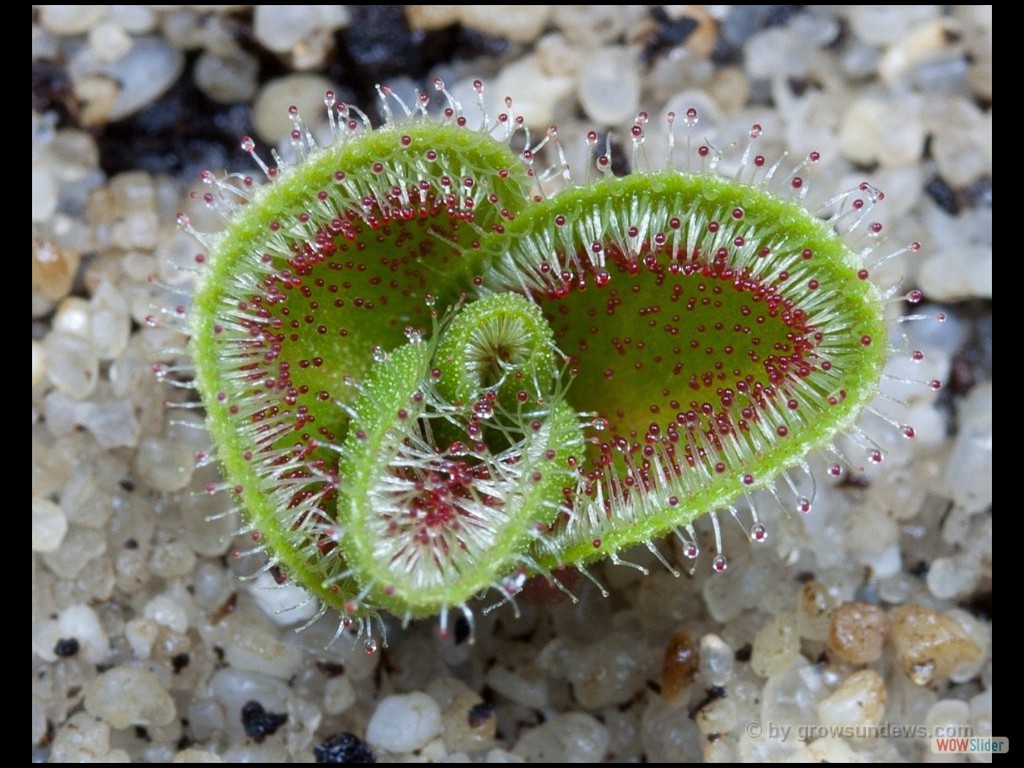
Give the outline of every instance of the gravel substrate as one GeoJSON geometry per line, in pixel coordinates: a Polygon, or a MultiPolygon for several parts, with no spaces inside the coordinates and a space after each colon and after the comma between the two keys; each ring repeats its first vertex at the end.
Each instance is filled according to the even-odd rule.
{"type": "MultiPolygon", "coordinates": [[[[623,761],[917,761],[931,758],[931,735],[992,735],[991,6],[35,6],[33,11],[32,306],[32,743],[34,760],[118,762],[623,761]],[[243,582],[261,563],[232,557],[237,519],[206,520],[227,503],[203,490],[220,479],[214,464],[195,459],[211,450],[200,410],[166,407],[191,401],[192,393],[153,376],[153,366],[185,365],[182,336],[158,318],[188,306],[196,244],[174,224],[183,209],[200,230],[216,228],[216,219],[190,196],[202,168],[254,171],[237,141],[245,133],[286,154],[289,104],[308,117],[322,112],[324,90],[373,111],[377,81],[408,96],[440,76],[467,104],[478,76],[495,99],[510,95],[531,126],[556,124],[577,173],[584,163],[582,137],[592,126],[622,130],[642,107],[653,115],[648,161],[658,168],[666,151],[653,117],[698,107],[703,135],[725,143],[762,123],[765,154],[822,152],[807,202],[812,205],[867,178],[887,192],[880,214],[894,243],[922,241],[921,254],[902,254],[872,274],[884,285],[924,291],[923,313],[948,319],[900,324],[891,341],[927,353],[922,364],[893,360],[881,412],[918,433],[910,442],[870,413],[861,425],[887,452],[884,464],[837,483],[828,477],[826,457],[812,457],[818,493],[810,516],[785,515],[770,499],[762,505],[771,543],[753,548],[738,526],[725,525],[729,571],[715,575],[704,558],[693,573],[674,579],[646,549],[622,555],[651,572],[604,563],[593,570],[609,597],[581,578],[576,606],[546,593],[477,617],[474,635],[459,621],[443,639],[434,621],[388,624],[387,647],[370,654],[346,636],[325,649],[338,623],[329,616],[297,634],[316,606],[279,612],[303,601],[296,587],[276,590],[271,575],[243,582]],[[907,381],[944,380],[940,392],[907,381]]],[[[660,549],[677,563],[689,563],[667,540],[660,549]]]]}

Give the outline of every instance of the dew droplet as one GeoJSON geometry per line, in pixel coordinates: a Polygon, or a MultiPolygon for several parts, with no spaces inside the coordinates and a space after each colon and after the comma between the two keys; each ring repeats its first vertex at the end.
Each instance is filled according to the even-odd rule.
{"type": "Polygon", "coordinates": [[[607,419],[603,418],[595,418],[592,424],[593,428],[598,431],[605,431],[608,427],[608,423],[607,419]]]}
{"type": "Polygon", "coordinates": [[[473,412],[476,417],[480,419],[488,419],[492,417],[494,413],[493,403],[490,399],[485,397],[476,402],[473,407],[473,412]]]}
{"type": "Polygon", "coordinates": [[[805,514],[809,514],[812,509],[812,503],[808,498],[804,497],[799,497],[797,500],[796,507],[797,511],[805,514]]]}
{"type": "Polygon", "coordinates": [[[726,571],[728,567],[728,562],[726,557],[722,554],[717,554],[712,560],[712,569],[717,573],[722,573],[726,571]]]}
{"type": "Polygon", "coordinates": [[[383,363],[387,361],[389,357],[386,351],[379,346],[374,346],[372,350],[372,358],[375,362],[379,363],[383,363]]]}
{"type": "Polygon", "coordinates": [[[767,540],[767,527],[762,523],[758,522],[751,527],[750,534],[751,539],[755,542],[762,543],[767,540]]]}
{"type": "Polygon", "coordinates": [[[363,644],[366,655],[372,655],[376,653],[378,649],[378,644],[376,640],[372,637],[366,639],[363,644]]]}
{"type": "Polygon", "coordinates": [[[420,329],[410,326],[405,326],[404,330],[404,334],[409,342],[414,345],[419,345],[422,341],[423,335],[420,329]]]}

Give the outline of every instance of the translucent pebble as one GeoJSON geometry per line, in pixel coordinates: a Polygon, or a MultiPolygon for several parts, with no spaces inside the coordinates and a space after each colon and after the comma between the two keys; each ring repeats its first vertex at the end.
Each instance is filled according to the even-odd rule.
{"type": "Polygon", "coordinates": [[[844,602],[831,613],[828,639],[830,652],[845,661],[855,664],[869,663],[881,657],[887,629],[887,620],[884,611],[877,605],[864,601],[844,602]]]}
{"type": "Polygon", "coordinates": [[[893,543],[880,551],[861,555],[860,562],[869,569],[876,578],[888,578],[899,574],[903,566],[901,550],[899,544],[893,543]]]}
{"type": "Polygon", "coordinates": [[[249,591],[263,612],[278,626],[289,626],[305,622],[315,614],[319,607],[318,602],[310,597],[306,591],[294,583],[277,584],[272,575],[264,572],[258,579],[248,583],[249,591]]]}
{"type": "Polygon", "coordinates": [[[700,659],[699,666],[701,675],[705,684],[711,687],[724,687],[732,678],[734,673],[735,659],[735,654],[732,648],[717,635],[709,634],[702,637],[700,643],[700,659]]]}
{"type": "Polygon", "coordinates": [[[100,401],[87,401],[75,409],[76,421],[87,428],[93,435],[98,445],[107,448],[135,446],[139,440],[141,428],[137,420],[131,403],[122,399],[111,399],[100,401]]]}
{"type": "Polygon", "coordinates": [[[849,21],[854,32],[859,39],[872,45],[889,45],[909,35],[917,25],[939,14],[940,6],[930,5],[907,6],[903,5],[864,5],[849,7],[849,21]]]}
{"type": "Polygon", "coordinates": [[[40,7],[39,16],[40,22],[45,29],[58,35],[69,36],[82,34],[89,30],[92,26],[107,14],[107,5],[47,5],[40,7]]]}
{"type": "Polygon", "coordinates": [[[176,711],[174,702],[154,673],[142,668],[121,666],[102,673],[89,684],[85,696],[85,709],[91,715],[101,718],[115,728],[125,728],[131,725],[152,726],[168,725],[175,719],[176,711]]]}
{"type": "Polygon", "coordinates": [[[32,343],[32,386],[34,387],[41,381],[46,369],[46,353],[42,344],[33,338],[32,343]]]}
{"type": "Polygon", "coordinates": [[[849,160],[863,164],[879,163],[884,166],[902,166],[917,162],[924,148],[925,128],[910,109],[898,109],[891,103],[877,99],[866,97],[853,102],[847,109],[840,123],[839,140],[839,150],[849,160]]]}
{"type": "Polygon", "coordinates": [[[112,73],[122,87],[109,117],[113,120],[121,119],[137,111],[162,95],[178,78],[184,67],[184,55],[180,50],[170,45],[166,41],[150,37],[135,38],[132,50],[113,65],[112,73]]]}
{"type": "Polygon", "coordinates": [[[67,607],[60,612],[57,621],[60,637],[67,639],[75,639],[79,645],[78,656],[86,662],[97,664],[107,661],[110,653],[110,642],[97,613],[92,607],[79,603],[67,607]]]}
{"type": "Polygon", "coordinates": [[[51,174],[46,168],[32,168],[31,207],[32,222],[44,222],[49,220],[56,210],[58,201],[57,187],[51,174]]]}
{"type": "Polygon", "coordinates": [[[184,67],[184,53],[161,38],[149,36],[134,38],[131,50],[125,55],[111,63],[100,58],[89,48],[82,48],[69,63],[68,70],[79,95],[95,100],[106,99],[110,94],[95,90],[107,84],[113,87],[113,103],[103,105],[86,123],[92,124],[121,119],[132,114],[162,95],[178,78],[184,67]]]}
{"type": "Polygon", "coordinates": [[[150,564],[153,574],[165,579],[171,579],[189,575],[196,564],[196,556],[190,548],[184,541],[176,540],[170,540],[156,545],[153,549],[150,564]]]}
{"type": "Polygon", "coordinates": [[[47,376],[57,389],[74,399],[83,400],[92,394],[95,389],[99,375],[98,359],[94,349],[88,341],[68,333],[50,332],[43,341],[48,360],[47,376]]]}
{"type": "Polygon", "coordinates": [[[516,42],[532,42],[544,28],[551,13],[552,6],[546,5],[523,6],[517,5],[497,5],[493,6],[473,5],[462,5],[461,10],[461,21],[465,26],[516,42]]]}
{"type": "Polygon", "coordinates": [[[517,743],[513,751],[527,762],[555,763],[578,762],[593,763],[602,761],[607,751],[610,740],[607,728],[591,715],[579,712],[570,712],[557,715],[536,728],[526,730],[517,743]]]}
{"type": "Polygon", "coordinates": [[[727,733],[733,729],[737,722],[737,707],[735,701],[727,696],[713,700],[699,708],[694,715],[694,720],[703,734],[716,734],[727,733]]]}
{"type": "Polygon", "coordinates": [[[146,251],[153,250],[158,244],[158,239],[160,232],[160,222],[154,210],[132,211],[126,214],[123,219],[114,223],[110,231],[110,243],[115,247],[126,251],[137,249],[146,251]]]}
{"type": "Polygon", "coordinates": [[[261,5],[256,7],[253,19],[253,30],[260,43],[271,51],[285,54],[314,33],[320,22],[317,6],[297,5],[261,5]]]}
{"type": "Polygon", "coordinates": [[[443,706],[442,719],[444,743],[449,750],[471,752],[487,749],[494,744],[497,726],[497,718],[491,708],[484,704],[479,695],[472,690],[457,690],[451,701],[443,706]]]}
{"type": "Polygon", "coordinates": [[[927,607],[918,605],[902,605],[890,611],[890,634],[901,668],[913,682],[922,685],[948,677],[967,665],[978,661],[983,653],[981,647],[967,635],[959,623],[951,617],[927,607]]]}
{"type": "Polygon", "coordinates": [[[563,75],[576,76],[578,72],[582,54],[580,50],[569,44],[563,35],[556,33],[550,33],[545,35],[537,42],[536,47],[539,62],[543,71],[549,75],[563,75]]]}
{"type": "Polygon", "coordinates": [[[857,762],[858,755],[845,740],[838,738],[824,737],[810,743],[801,751],[788,759],[796,762],[819,763],[835,763],[844,764],[857,762]]]}
{"type": "Polygon", "coordinates": [[[114,62],[128,54],[132,47],[132,39],[123,27],[113,21],[105,21],[89,29],[88,42],[94,53],[103,61],[114,62]]]}
{"type": "Polygon", "coordinates": [[[150,31],[156,23],[156,13],[150,6],[142,5],[117,5],[109,7],[108,18],[133,34],[142,34],[150,31]]]}
{"type": "Polygon", "coordinates": [[[235,728],[237,733],[241,736],[240,712],[245,703],[251,700],[258,700],[267,711],[279,712],[285,709],[289,693],[288,684],[284,681],[249,671],[233,669],[229,667],[218,670],[210,680],[209,694],[219,706],[206,706],[198,708],[216,725],[219,719],[224,718],[224,725],[235,728]]]}
{"type": "Polygon", "coordinates": [[[919,284],[931,299],[946,302],[954,302],[976,297],[991,298],[993,290],[993,257],[992,246],[979,245],[969,250],[959,247],[949,247],[943,248],[926,259],[919,269],[919,284]]]}
{"type": "Polygon", "coordinates": [[[287,112],[290,106],[296,106],[304,119],[314,121],[324,113],[324,93],[334,87],[331,81],[319,75],[307,74],[292,74],[271,81],[263,86],[256,98],[252,109],[253,119],[257,132],[264,141],[275,144],[290,133],[293,126],[287,112]]]}
{"type": "Polygon", "coordinates": [[[937,18],[916,27],[912,33],[902,37],[884,53],[878,67],[879,73],[883,80],[891,83],[911,73],[917,68],[928,63],[951,59],[962,55],[962,28],[955,20],[943,18],[937,18]]]}
{"type": "Polygon", "coordinates": [[[327,680],[324,689],[324,710],[331,715],[338,715],[349,709],[356,701],[356,691],[350,679],[344,675],[338,675],[327,680]]]}
{"type": "Polygon", "coordinates": [[[974,424],[964,424],[955,440],[946,465],[945,482],[954,501],[967,511],[980,511],[991,505],[993,498],[993,479],[992,464],[993,458],[992,427],[974,424]]]}
{"type": "Polygon", "coordinates": [[[649,655],[646,645],[629,632],[614,632],[595,643],[586,645],[577,653],[573,653],[567,661],[567,671],[576,701],[591,710],[628,701],[636,692],[643,688],[648,672],[649,655]]]}
{"type": "Polygon", "coordinates": [[[57,332],[70,334],[88,339],[91,321],[91,310],[89,302],[80,297],[70,296],[61,301],[51,323],[51,329],[57,332]]]}
{"type": "Polygon", "coordinates": [[[975,735],[968,732],[970,717],[970,706],[967,702],[955,699],[943,699],[938,701],[929,709],[924,722],[931,734],[945,736],[956,736],[975,735]]]}
{"type": "Polygon", "coordinates": [[[32,550],[39,552],[52,552],[58,549],[62,542],[68,529],[68,524],[66,516],[60,507],[51,501],[44,499],[33,499],[32,506],[32,550]]]}
{"type": "Polygon", "coordinates": [[[628,49],[618,46],[609,46],[593,52],[580,66],[579,99],[584,110],[590,119],[601,125],[619,125],[634,118],[639,107],[640,79],[635,57],[628,49]]]}
{"type": "Polygon", "coordinates": [[[768,78],[774,76],[800,77],[806,75],[813,59],[816,47],[798,39],[789,29],[774,27],[756,33],[747,41],[745,58],[746,70],[751,78],[768,78]]]}
{"type": "Polygon", "coordinates": [[[812,640],[821,641],[827,639],[829,631],[830,619],[833,602],[825,585],[815,579],[803,585],[798,595],[797,606],[797,625],[800,636],[812,640]]]}
{"type": "Polygon", "coordinates": [[[647,763],[674,762],[699,762],[701,758],[700,745],[703,737],[696,724],[687,714],[685,709],[681,710],[670,706],[658,697],[650,697],[641,717],[640,726],[640,740],[647,763]]]}
{"type": "Polygon", "coordinates": [[[486,91],[488,111],[492,116],[508,111],[503,99],[506,95],[512,99],[512,111],[518,115],[522,115],[528,125],[546,126],[553,122],[558,102],[572,92],[576,83],[575,79],[566,75],[548,74],[542,66],[538,55],[528,55],[504,67],[493,83],[489,84],[486,91]]]}
{"type": "Polygon", "coordinates": [[[153,489],[161,491],[177,491],[187,486],[194,470],[194,453],[177,443],[155,437],[148,437],[140,442],[135,459],[135,468],[140,478],[153,489]]]}
{"type": "Polygon", "coordinates": [[[145,171],[127,171],[119,174],[112,179],[108,187],[110,201],[112,208],[108,212],[111,218],[123,218],[134,212],[152,213],[155,209],[155,191],[153,178],[145,171]]]}
{"type": "Polygon", "coordinates": [[[188,618],[186,607],[168,594],[162,594],[155,597],[146,604],[143,611],[143,615],[159,624],[179,633],[184,633],[188,628],[188,618]]]}
{"type": "Polygon", "coordinates": [[[550,706],[549,701],[548,683],[546,679],[535,677],[528,678],[505,668],[501,666],[494,666],[486,673],[486,682],[494,691],[521,705],[532,708],[544,708],[550,706]]]}
{"type": "MultiPolygon", "coordinates": [[[[205,94],[215,101],[225,103],[238,103],[251,99],[257,87],[258,64],[254,57],[242,51],[234,51],[221,55],[215,55],[208,52],[203,53],[195,64],[194,77],[197,85],[205,94]]],[[[258,6],[264,8],[270,6],[258,6]]]]}
{"type": "Polygon", "coordinates": [[[415,692],[404,695],[393,695],[382,698],[370,719],[366,729],[366,738],[368,743],[375,748],[397,754],[411,752],[422,747],[442,732],[441,713],[437,703],[425,693],[415,692]]]}
{"type": "Polygon", "coordinates": [[[980,576],[980,572],[975,562],[968,558],[953,556],[938,558],[932,561],[927,574],[926,581],[929,591],[936,597],[943,599],[951,599],[961,595],[969,594],[980,576]]]}
{"type": "Polygon", "coordinates": [[[486,755],[486,763],[524,763],[524,759],[504,749],[496,748],[488,751],[486,755]]]}
{"type": "Polygon", "coordinates": [[[223,763],[225,758],[214,752],[192,748],[188,748],[176,752],[173,759],[173,763],[223,763]]]}
{"type": "Polygon", "coordinates": [[[160,626],[156,621],[146,618],[137,618],[128,621],[125,625],[124,635],[135,657],[139,659],[147,659],[151,656],[153,647],[160,632],[160,626]]]}
{"type": "Polygon", "coordinates": [[[808,664],[802,657],[798,662],[783,673],[770,678],[760,693],[761,721],[765,723],[786,724],[801,724],[814,723],[816,719],[818,703],[830,693],[824,679],[825,671],[821,666],[808,664]]]}
{"type": "Polygon", "coordinates": [[[100,531],[74,526],[69,528],[60,547],[54,551],[42,554],[44,561],[49,569],[60,578],[70,579],[77,577],[88,564],[105,553],[107,545],[105,536],[100,531]]]}
{"type": "Polygon", "coordinates": [[[992,690],[989,688],[975,696],[969,701],[971,722],[975,729],[975,735],[992,735],[992,690]]]}
{"type": "Polygon", "coordinates": [[[85,712],[77,712],[59,727],[53,738],[49,759],[58,763],[93,762],[110,762],[110,726],[85,712]]]}
{"type": "Polygon", "coordinates": [[[191,583],[194,588],[193,595],[196,603],[203,609],[208,611],[224,604],[233,590],[236,584],[227,572],[207,561],[200,561],[191,578],[191,583]]]}
{"type": "Polygon", "coordinates": [[[244,617],[235,615],[221,623],[225,634],[222,645],[225,649],[227,661],[240,670],[254,672],[284,680],[289,679],[298,669],[302,661],[301,653],[295,645],[284,643],[273,634],[262,627],[255,627],[244,617]]]}
{"type": "Polygon", "coordinates": [[[967,637],[971,639],[981,650],[981,654],[976,660],[960,665],[950,676],[950,680],[955,683],[964,683],[976,678],[981,671],[986,659],[990,661],[991,625],[987,622],[977,618],[962,608],[955,608],[948,611],[946,615],[958,623],[967,637]]]}
{"type": "Polygon", "coordinates": [[[45,662],[52,663],[58,659],[55,649],[58,642],[62,639],[59,626],[56,620],[37,621],[33,623],[31,632],[32,640],[32,654],[45,662]]]}
{"type": "Polygon", "coordinates": [[[851,553],[861,558],[867,558],[878,555],[898,542],[899,534],[899,526],[883,508],[867,504],[857,507],[845,522],[845,531],[844,542],[851,553]]]}
{"type": "Polygon", "coordinates": [[[799,637],[794,616],[781,615],[770,620],[758,631],[754,640],[751,659],[751,667],[759,676],[770,677],[783,673],[792,666],[800,655],[799,637]]]}
{"type": "Polygon", "coordinates": [[[879,724],[884,716],[887,699],[885,683],[876,671],[868,669],[853,673],[825,698],[818,704],[818,715],[823,725],[850,725],[855,726],[879,724]]]}

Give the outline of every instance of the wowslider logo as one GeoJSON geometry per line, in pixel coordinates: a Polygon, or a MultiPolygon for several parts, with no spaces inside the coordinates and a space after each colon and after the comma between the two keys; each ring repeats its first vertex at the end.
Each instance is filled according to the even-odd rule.
{"type": "Polygon", "coordinates": [[[1007,737],[932,737],[931,742],[931,752],[938,754],[1007,754],[1009,749],[1007,737]]]}

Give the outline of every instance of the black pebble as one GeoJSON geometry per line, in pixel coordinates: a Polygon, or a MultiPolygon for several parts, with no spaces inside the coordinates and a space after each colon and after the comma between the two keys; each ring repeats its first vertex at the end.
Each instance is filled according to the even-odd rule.
{"type": "Polygon", "coordinates": [[[957,194],[941,176],[936,175],[925,184],[925,191],[934,202],[947,213],[954,216],[960,211],[960,205],[957,194]]]}
{"type": "Polygon", "coordinates": [[[74,638],[61,638],[55,643],[54,652],[58,657],[67,657],[74,656],[78,651],[80,647],[79,641],[74,638]]]}
{"type": "Polygon", "coordinates": [[[288,718],[287,714],[282,714],[267,712],[259,702],[253,700],[246,703],[241,710],[241,721],[247,735],[258,743],[262,742],[266,736],[274,734],[282,725],[286,723],[288,718]]]}
{"type": "Polygon", "coordinates": [[[351,733],[343,732],[329,737],[320,744],[314,747],[314,754],[317,763],[376,763],[375,757],[371,749],[363,742],[351,733]]]}

